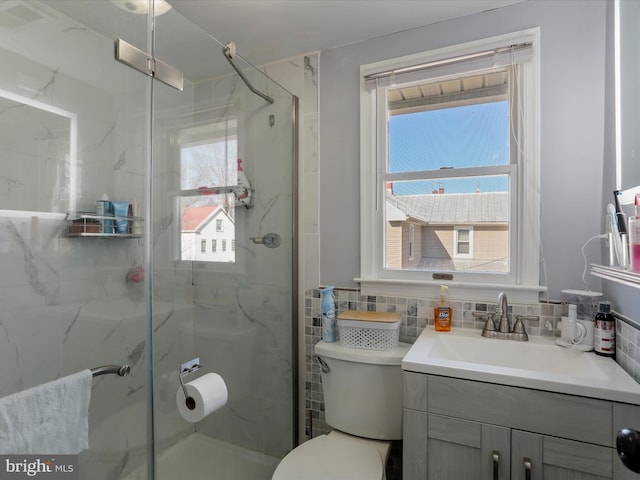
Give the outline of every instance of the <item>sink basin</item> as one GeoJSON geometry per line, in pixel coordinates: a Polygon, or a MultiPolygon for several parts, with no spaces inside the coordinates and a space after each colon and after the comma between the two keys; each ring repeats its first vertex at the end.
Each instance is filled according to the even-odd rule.
{"type": "Polygon", "coordinates": [[[546,373],[560,373],[593,378],[606,379],[606,373],[602,370],[595,354],[585,355],[579,351],[568,348],[563,348],[545,341],[538,341],[534,339],[528,342],[518,342],[505,340],[478,338],[478,335],[461,333],[456,335],[436,335],[429,343],[431,347],[430,356],[455,362],[463,362],[498,367],[536,371],[546,373]]]}
{"type": "Polygon", "coordinates": [[[427,328],[422,333],[403,360],[403,370],[511,385],[632,403],[640,403],[640,385],[619,366],[613,359],[599,356],[591,352],[584,352],[556,345],[554,339],[530,336],[528,343],[482,337],[480,331],[468,329],[459,329],[448,332],[435,332],[433,328],[427,328]]]}

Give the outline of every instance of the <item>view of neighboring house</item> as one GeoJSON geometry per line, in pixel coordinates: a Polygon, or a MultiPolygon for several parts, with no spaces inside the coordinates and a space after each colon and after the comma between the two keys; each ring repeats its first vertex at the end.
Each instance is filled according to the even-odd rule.
{"type": "Polygon", "coordinates": [[[185,207],[182,212],[181,223],[181,259],[197,261],[235,262],[235,224],[223,207],[211,205],[212,206],[195,206],[185,207]]]}
{"type": "Polygon", "coordinates": [[[509,243],[508,238],[509,200],[507,192],[445,194],[443,189],[430,194],[410,195],[394,195],[388,187],[386,194],[386,235],[385,268],[390,269],[423,269],[444,271],[467,270],[498,272],[509,272],[508,255],[509,243]]]}

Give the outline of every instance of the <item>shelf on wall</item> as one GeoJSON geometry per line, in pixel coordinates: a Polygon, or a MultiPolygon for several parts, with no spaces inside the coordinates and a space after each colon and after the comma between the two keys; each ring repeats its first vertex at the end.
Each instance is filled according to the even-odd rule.
{"type": "Polygon", "coordinates": [[[118,238],[141,238],[142,234],[138,233],[141,229],[141,223],[145,220],[141,217],[108,215],[98,215],[92,212],[76,212],[68,214],[66,220],[67,224],[65,234],[68,237],[118,238]],[[126,220],[127,224],[126,232],[119,233],[115,232],[101,232],[101,223],[105,220],[110,221],[115,229],[115,222],[126,220]]]}
{"type": "Polygon", "coordinates": [[[618,268],[595,264],[591,264],[591,274],[598,277],[618,283],[640,289],[640,273],[630,271],[618,268]]]}

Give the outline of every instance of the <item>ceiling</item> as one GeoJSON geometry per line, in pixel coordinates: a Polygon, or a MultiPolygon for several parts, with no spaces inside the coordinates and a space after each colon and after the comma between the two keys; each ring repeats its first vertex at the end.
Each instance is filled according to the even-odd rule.
{"type": "Polygon", "coordinates": [[[167,0],[179,12],[222,43],[234,41],[240,55],[252,63],[258,65],[312,51],[329,49],[359,42],[393,33],[514,4],[526,0],[167,0]]]}

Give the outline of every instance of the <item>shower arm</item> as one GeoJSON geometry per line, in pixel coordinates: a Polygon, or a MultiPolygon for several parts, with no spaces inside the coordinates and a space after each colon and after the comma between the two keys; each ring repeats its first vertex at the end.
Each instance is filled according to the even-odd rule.
{"type": "Polygon", "coordinates": [[[235,45],[233,42],[229,42],[223,47],[222,51],[225,57],[239,76],[251,91],[255,94],[261,97],[272,105],[274,103],[274,99],[253,87],[253,86],[250,82],[241,71],[235,64],[233,60],[233,56],[235,55],[235,45]]]}

